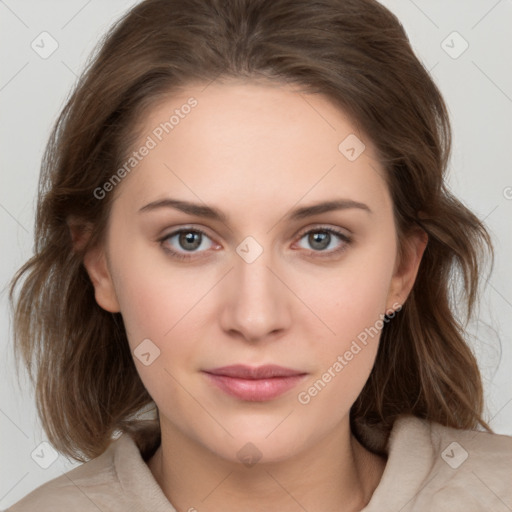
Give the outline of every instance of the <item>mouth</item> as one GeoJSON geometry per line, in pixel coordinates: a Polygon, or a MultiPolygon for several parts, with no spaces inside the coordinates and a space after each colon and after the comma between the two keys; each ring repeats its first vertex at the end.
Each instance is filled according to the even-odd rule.
{"type": "Polygon", "coordinates": [[[235,397],[241,400],[248,401],[259,402],[271,400],[280,396],[294,387],[305,378],[308,373],[275,365],[266,365],[258,367],[252,367],[244,365],[233,365],[202,371],[211,383],[227,394],[235,397]]]}

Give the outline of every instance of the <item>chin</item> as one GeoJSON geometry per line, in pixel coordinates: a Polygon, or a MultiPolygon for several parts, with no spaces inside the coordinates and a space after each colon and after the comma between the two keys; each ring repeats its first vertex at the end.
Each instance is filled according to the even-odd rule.
{"type": "Polygon", "coordinates": [[[247,421],[240,422],[243,426],[227,426],[230,435],[223,431],[220,436],[212,437],[211,432],[200,435],[200,442],[213,453],[231,463],[241,464],[247,467],[251,467],[258,463],[277,463],[294,457],[306,449],[309,441],[311,442],[313,436],[308,434],[299,424],[294,428],[290,425],[284,425],[288,420],[283,421],[285,414],[276,419],[274,417],[272,421],[262,422],[258,425],[251,425],[247,421]]]}

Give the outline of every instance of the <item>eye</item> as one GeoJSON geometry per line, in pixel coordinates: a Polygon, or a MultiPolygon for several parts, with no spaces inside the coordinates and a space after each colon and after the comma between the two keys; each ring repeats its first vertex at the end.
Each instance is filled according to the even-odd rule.
{"type": "Polygon", "coordinates": [[[300,241],[305,240],[305,243],[312,249],[311,253],[327,253],[318,255],[323,256],[331,256],[344,251],[351,242],[351,238],[342,232],[330,227],[320,227],[308,231],[302,234],[299,243],[302,248],[309,249],[300,244],[300,241]]]}
{"type": "MultiPolygon", "coordinates": [[[[165,251],[171,255],[171,257],[183,260],[194,258],[196,254],[205,252],[209,249],[221,247],[214,243],[208,235],[202,230],[195,228],[182,228],[164,236],[158,240],[165,251]]],[[[336,255],[344,251],[351,242],[351,238],[344,233],[333,228],[324,226],[304,232],[300,235],[299,247],[308,249],[300,243],[303,239],[309,245],[309,250],[310,254],[321,257],[328,257],[336,255]]]]}
{"type": "Polygon", "coordinates": [[[160,239],[159,241],[164,249],[174,257],[181,259],[188,259],[192,257],[197,253],[212,248],[213,243],[206,233],[196,228],[185,228],[173,232],[160,239]]]}

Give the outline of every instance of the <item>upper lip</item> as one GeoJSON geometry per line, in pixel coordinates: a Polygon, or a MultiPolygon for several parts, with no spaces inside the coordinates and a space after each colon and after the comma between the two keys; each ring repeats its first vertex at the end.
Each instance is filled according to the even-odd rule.
{"type": "Polygon", "coordinates": [[[222,376],[245,379],[264,379],[278,377],[287,377],[292,376],[303,375],[306,373],[297,370],[283,367],[276,365],[265,365],[257,367],[253,367],[245,365],[237,364],[238,365],[233,365],[221,367],[209,370],[206,370],[206,373],[222,376]]]}

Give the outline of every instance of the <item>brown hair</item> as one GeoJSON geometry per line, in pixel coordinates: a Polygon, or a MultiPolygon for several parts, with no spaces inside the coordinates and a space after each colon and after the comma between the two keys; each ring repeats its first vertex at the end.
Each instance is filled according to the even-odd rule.
{"type": "Polygon", "coordinates": [[[430,237],[414,286],[400,313],[384,327],[374,369],[351,410],[352,427],[363,438],[364,429],[377,430],[384,436],[380,442],[363,441],[369,449],[379,453],[397,415],[407,413],[456,428],[490,428],[482,418],[483,396],[481,380],[476,360],[464,339],[464,325],[454,314],[453,284],[458,282],[469,320],[478,291],[480,266],[486,254],[494,255],[490,238],[481,221],[450,194],[444,182],[451,141],[448,114],[440,92],[413,52],[403,27],[392,13],[373,0],[146,0],[133,8],[111,28],[62,111],[49,140],[42,166],[35,234],[35,254],[16,274],[10,291],[15,310],[15,345],[36,384],[37,408],[49,439],[61,452],[83,461],[103,453],[115,431],[137,431],[137,411],[153,402],[138,376],[129,348],[121,316],[104,311],[96,304],[92,285],[82,263],[84,251],[102,241],[113,193],[98,201],[94,194],[122,164],[138,136],[136,128],[153,104],[187,84],[231,77],[254,79],[263,77],[327,96],[353,119],[376,147],[393,199],[396,225],[401,248],[407,234],[419,225],[430,237]],[[86,246],[74,251],[68,223],[94,226],[86,246]]]}

